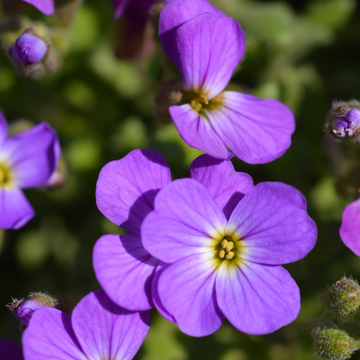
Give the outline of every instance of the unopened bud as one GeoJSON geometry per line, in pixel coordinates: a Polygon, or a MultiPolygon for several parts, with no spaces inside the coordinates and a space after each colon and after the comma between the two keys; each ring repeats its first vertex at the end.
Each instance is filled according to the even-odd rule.
{"type": "Polygon", "coordinates": [[[36,293],[31,293],[27,299],[23,299],[19,300],[15,299],[9,306],[10,311],[15,315],[23,326],[23,327],[27,327],[28,324],[34,312],[39,309],[46,306],[51,307],[58,307],[58,301],[56,298],[44,293],[38,292],[36,293]]]}
{"type": "Polygon", "coordinates": [[[341,320],[347,318],[351,316],[356,312],[360,305],[360,288],[358,283],[353,279],[344,277],[328,288],[321,297],[321,301],[324,307],[330,312],[337,318],[341,320]]]}
{"type": "Polygon", "coordinates": [[[40,61],[44,58],[48,51],[47,43],[35,35],[27,33],[24,33],[18,38],[12,48],[12,53],[16,60],[23,63],[35,63],[40,61]]]}
{"type": "Polygon", "coordinates": [[[357,342],[344,331],[336,328],[317,328],[312,331],[312,335],[315,349],[318,355],[326,357],[333,359],[341,360],[348,359],[358,348],[357,342]]]}

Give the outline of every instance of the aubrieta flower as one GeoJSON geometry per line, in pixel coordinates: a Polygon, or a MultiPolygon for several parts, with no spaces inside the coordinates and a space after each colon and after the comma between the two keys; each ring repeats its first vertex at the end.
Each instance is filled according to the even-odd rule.
{"type": "MultiPolygon", "coordinates": [[[[146,215],[154,209],[154,199],[160,189],[172,181],[170,170],[164,158],[154,150],[134,150],[122,159],[111,162],[104,166],[100,173],[96,189],[96,202],[99,209],[108,219],[130,233],[126,235],[106,235],[100,238],[95,245],[93,255],[93,265],[97,279],[110,298],[119,305],[130,310],[143,310],[150,309],[155,304],[160,312],[171,321],[173,320],[162,307],[158,299],[156,287],[157,273],[161,272],[164,265],[146,251],[142,244],[140,234],[141,225],[146,215]]],[[[228,214],[247,191],[253,186],[252,179],[248,175],[241,173],[236,173],[231,162],[214,159],[207,156],[201,156],[191,164],[191,177],[204,183],[217,200],[221,208],[228,214]],[[208,168],[208,173],[204,176],[203,172],[196,170],[202,167],[208,168]],[[219,168],[219,172],[211,174],[211,170],[215,165],[219,168]],[[226,182],[220,182],[223,177],[227,178],[226,182]]]]}
{"type": "Polygon", "coordinates": [[[225,316],[234,327],[243,332],[251,334],[265,334],[270,333],[291,322],[296,318],[300,309],[300,299],[299,288],[288,272],[280,265],[296,261],[302,258],[314,247],[317,235],[316,225],[306,212],[306,201],[301,193],[292,187],[283,183],[271,182],[260,183],[253,187],[229,209],[218,204],[223,194],[214,189],[227,189],[227,199],[232,200],[236,194],[232,177],[228,177],[220,168],[224,164],[220,162],[219,167],[197,167],[197,178],[201,175],[202,183],[193,179],[185,179],[175,180],[160,190],[155,199],[154,210],[144,219],[141,229],[142,244],[150,254],[167,264],[163,269],[157,280],[157,288],[158,300],[164,311],[172,317],[182,332],[192,336],[204,336],[215,332],[221,325],[225,316]]]}
{"type": "Polygon", "coordinates": [[[119,307],[112,302],[103,291],[99,290],[91,293],[84,297],[74,309],[71,317],[57,309],[46,307],[38,310],[34,313],[22,339],[24,356],[26,360],[44,360],[55,359],[70,360],[74,359],[83,360],[90,359],[113,360],[132,360],[145,338],[150,326],[150,312],[130,312],[119,307]]]}
{"type": "Polygon", "coordinates": [[[23,360],[22,350],[20,346],[16,343],[10,340],[4,338],[0,338],[0,360],[23,360]]]}
{"type": "Polygon", "coordinates": [[[34,210],[24,195],[21,189],[37,187],[44,185],[48,180],[56,168],[58,156],[56,150],[59,145],[56,133],[47,123],[41,123],[27,130],[9,137],[7,123],[0,111],[0,196],[1,200],[0,211],[0,229],[18,229],[27,223],[35,214],[34,210]]]}
{"type": "Polygon", "coordinates": [[[46,15],[53,15],[55,11],[55,9],[54,0],[22,0],[32,5],[42,12],[46,15]]]}
{"type": "Polygon", "coordinates": [[[245,49],[245,35],[238,23],[233,19],[225,16],[218,10],[204,0],[175,0],[167,3],[160,14],[159,33],[162,45],[166,53],[178,68],[183,78],[182,100],[169,108],[169,113],[180,135],[187,144],[217,158],[226,159],[230,156],[229,148],[239,159],[252,164],[270,162],[283,155],[291,143],[291,136],[295,129],[294,117],[290,109],[277,100],[263,99],[233,91],[224,91],[236,67],[243,56],[245,49]]]}
{"type": "Polygon", "coordinates": [[[46,43],[41,39],[37,36],[29,33],[24,33],[17,39],[15,43],[12,47],[12,53],[15,58],[19,61],[23,63],[35,63],[43,59],[48,52],[48,48],[46,43]]]}
{"type": "Polygon", "coordinates": [[[360,221],[359,223],[360,215],[360,199],[357,199],[346,206],[343,212],[342,217],[342,223],[340,229],[340,236],[345,245],[352,251],[357,255],[360,256],[360,221]]]}

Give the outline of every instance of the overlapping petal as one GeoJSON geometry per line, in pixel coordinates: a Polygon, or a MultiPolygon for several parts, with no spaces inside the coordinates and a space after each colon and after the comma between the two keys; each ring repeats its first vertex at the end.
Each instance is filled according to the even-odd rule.
{"type": "Polygon", "coordinates": [[[251,176],[245,173],[240,172],[236,172],[232,163],[230,160],[222,160],[214,158],[206,154],[200,156],[193,161],[190,168],[191,177],[203,184],[224,212],[228,220],[233,210],[246,193],[254,186],[251,176]]]}
{"type": "Polygon", "coordinates": [[[213,254],[193,254],[179,260],[164,270],[159,279],[158,288],[159,293],[162,303],[167,311],[173,315],[181,331],[191,336],[206,336],[216,331],[221,325],[224,317],[217,305],[215,291],[216,271],[213,265],[213,254]]]}
{"type": "Polygon", "coordinates": [[[340,236],[345,245],[352,251],[357,255],[360,256],[360,220],[359,222],[360,216],[360,198],[346,206],[343,212],[342,217],[342,223],[340,229],[340,236]]]}
{"type": "Polygon", "coordinates": [[[58,156],[55,144],[58,141],[56,133],[47,123],[42,123],[6,139],[2,145],[1,151],[7,155],[8,161],[14,176],[16,185],[21,188],[26,188],[37,187],[45,184],[55,169],[57,165],[58,156]]]}
{"type": "Polygon", "coordinates": [[[155,257],[167,263],[171,263],[185,256],[196,253],[209,252],[208,244],[212,244],[212,238],[216,237],[219,233],[224,233],[226,222],[224,214],[204,186],[198,182],[192,179],[180,179],[172,182],[160,191],[155,200],[155,210],[147,216],[142,225],[141,237],[144,247],[148,251],[155,257]]]}
{"type": "Polygon", "coordinates": [[[170,115],[182,139],[190,146],[205,152],[209,155],[217,158],[226,159],[230,158],[230,153],[223,142],[213,129],[212,126],[208,120],[193,109],[187,104],[180,106],[170,106],[169,111],[170,115]]]}
{"type": "Polygon", "coordinates": [[[160,262],[155,271],[154,278],[153,276],[151,287],[152,285],[152,299],[156,308],[161,315],[166,319],[171,322],[176,323],[175,319],[164,307],[158,292],[158,282],[161,275],[166,268],[170,266],[170,264],[165,264],[167,263],[160,262]]]}
{"type": "Polygon", "coordinates": [[[204,13],[188,21],[176,29],[173,36],[175,48],[177,53],[177,60],[175,63],[178,67],[183,77],[185,90],[192,91],[206,95],[209,100],[221,93],[228,83],[235,68],[244,54],[245,48],[245,37],[244,33],[237,22],[233,19],[228,17],[220,18],[210,13],[204,13]]]}
{"type": "Polygon", "coordinates": [[[46,15],[53,15],[55,11],[54,0],[22,0],[32,5],[42,12],[46,15]]]}
{"type": "Polygon", "coordinates": [[[216,295],[219,307],[225,316],[235,328],[243,332],[250,334],[265,334],[273,332],[295,320],[300,310],[300,295],[298,286],[287,271],[280,266],[266,266],[248,262],[244,262],[237,268],[228,269],[225,262],[220,267],[216,281],[216,295]]]}
{"type": "Polygon", "coordinates": [[[0,188],[0,229],[17,229],[21,227],[27,223],[35,214],[35,212],[31,205],[26,198],[22,191],[18,189],[14,189],[0,188]]]}
{"type": "Polygon", "coordinates": [[[155,269],[159,261],[151,256],[143,247],[140,238],[134,235],[105,235],[99,239],[95,245],[93,255],[93,264],[96,276],[99,282],[110,298],[117,304],[129,310],[145,310],[150,309],[153,305],[151,293],[151,284],[155,269]]]}
{"type": "Polygon", "coordinates": [[[204,110],[210,121],[212,126],[216,132],[228,147],[237,157],[246,162],[252,164],[258,164],[270,162],[278,158],[284,154],[291,144],[291,136],[295,129],[295,125],[294,116],[289,108],[277,100],[267,99],[260,99],[253,96],[227,90],[221,100],[221,106],[211,110],[204,110]]]}
{"type": "Polygon", "coordinates": [[[104,166],[99,175],[96,188],[96,202],[99,209],[109,220],[136,235],[140,235],[140,226],[143,220],[148,213],[153,210],[154,198],[159,190],[171,181],[171,174],[165,159],[159,154],[152,150],[148,149],[146,150],[134,150],[122,159],[110,162],[104,166]]]}
{"type": "Polygon", "coordinates": [[[6,138],[8,134],[8,125],[6,120],[3,116],[1,112],[0,110],[0,147],[2,143],[6,138]]]}
{"type": "Polygon", "coordinates": [[[307,255],[310,250],[314,247],[317,236],[317,229],[315,223],[308,215],[304,206],[304,199],[301,193],[291,186],[281,183],[264,182],[258,184],[246,194],[234,210],[230,217],[228,225],[228,229],[236,229],[244,244],[244,251],[240,256],[246,259],[257,263],[278,265],[296,261],[307,255]]]}
{"type": "Polygon", "coordinates": [[[23,353],[26,360],[86,360],[88,359],[83,352],[72,329],[70,316],[54,308],[45,307],[36,311],[33,315],[28,327],[24,333],[22,338],[23,348],[23,353]]]}
{"type": "Polygon", "coordinates": [[[164,50],[168,57],[177,65],[177,58],[173,40],[174,32],[178,27],[187,21],[203,13],[209,12],[219,17],[225,17],[224,13],[214,6],[207,0],[175,0],[171,1],[165,1],[166,4],[160,13],[159,22],[159,37],[164,50]]]}
{"type": "Polygon", "coordinates": [[[102,290],[91,293],[84,297],[75,308],[71,320],[74,331],[81,345],[89,360],[109,359],[118,360],[131,360],[135,355],[145,338],[150,327],[150,312],[130,312],[119,307],[110,300],[102,290]]]}

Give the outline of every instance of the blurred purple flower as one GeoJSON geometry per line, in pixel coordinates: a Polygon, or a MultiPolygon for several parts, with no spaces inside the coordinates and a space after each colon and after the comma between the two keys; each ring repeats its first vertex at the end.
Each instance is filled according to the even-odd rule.
{"type": "Polygon", "coordinates": [[[22,350],[20,346],[16,343],[10,340],[4,338],[0,338],[0,360],[23,360],[22,350]]]}
{"type": "Polygon", "coordinates": [[[69,359],[98,359],[131,360],[135,355],[145,338],[150,326],[150,312],[137,313],[127,311],[112,303],[102,290],[91,293],[84,297],[75,308],[71,317],[57,309],[45,307],[34,312],[31,322],[22,337],[24,357],[28,360],[69,359]]]}
{"type": "Polygon", "coordinates": [[[169,108],[170,115],[182,138],[189,145],[217,158],[227,159],[230,155],[228,148],[239,158],[251,164],[270,162],[283,155],[291,143],[291,136],[295,129],[294,117],[290,109],[277,100],[263,99],[233,91],[223,91],[230,79],[235,68],[243,56],[245,49],[245,34],[235,20],[224,15],[205,0],[175,0],[166,4],[160,15],[159,32],[161,43],[166,53],[179,69],[183,77],[183,95],[180,103],[169,108]]]}
{"type": "Polygon", "coordinates": [[[15,58],[19,61],[23,63],[35,63],[43,59],[47,53],[48,49],[47,44],[43,40],[36,36],[28,33],[24,33],[17,39],[15,43],[12,47],[12,53],[15,58]]]}
{"type": "Polygon", "coordinates": [[[55,9],[54,0],[22,0],[32,5],[42,12],[46,15],[53,15],[55,11],[55,9]]]}
{"type": "Polygon", "coordinates": [[[119,28],[117,34],[117,40],[116,56],[119,58],[123,58],[130,59],[142,55],[146,55],[150,54],[154,51],[155,47],[152,34],[147,34],[147,22],[150,16],[150,12],[151,8],[156,1],[157,0],[109,0],[115,5],[115,19],[123,17],[123,21],[119,24],[119,28]]]}
{"type": "Polygon", "coordinates": [[[342,215],[342,223],[340,229],[340,236],[345,245],[352,251],[357,255],[360,256],[360,220],[359,222],[360,216],[360,199],[355,200],[357,201],[352,202],[348,205],[345,208],[342,215]]]}
{"type": "MultiPolygon", "coordinates": [[[[162,314],[170,320],[174,320],[163,311],[156,292],[156,279],[165,266],[158,260],[150,255],[143,247],[140,236],[140,228],[143,220],[154,208],[154,199],[160,189],[172,181],[170,171],[164,157],[152,150],[134,150],[122,159],[110,162],[101,170],[96,189],[96,202],[99,210],[111,221],[131,233],[126,235],[106,235],[100,238],[95,245],[93,256],[93,264],[97,279],[110,298],[119,305],[130,310],[146,310],[155,305],[162,314]]],[[[191,177],[203,183],[215,197],[226,214],[230,213],[244,194],[253,186],[252,179],[247,174],[235,172],[231,162],[218,160],[205,156],[201,156],[192,163],[191,177]],[[226,187],[222,186],[221,180],[223,176],[227,178],[226,187]],[[214,166],[220,171],[211,173],[214,166]],[[201,168],[208,169],[205,175],[201,168]]]]}
{"type": "MultiPolygon", "coordinates": [[[[222,168],[229,162],[225,160],[211,167],[203,164],[201,157],[198,161],[196,179],[202,178],[201,184],[193,179],[175,180],[160,191],[155,200],[155,210],[148,215],[143,222],[141,232],[143,245],[150,254],[167,264],[157,279],[157,292],[162,309],[171,316],[183,332],[192,336],[204,336],[215,332],[220,326],[225,316],[238,330],[251,334],[263,334],[270,333],[291,322],[296,318],[300,309],[300,299],[299,288],[286,270],[280,265],[296,261],[302,258],[314,247],[317,234],[316,226],[306,212],[306,201],[300,192],[286,184],[273,182],[261,183],[246,191],[244,196],[232,201],[237,193],[233,169],[226,174],[222,168]]],[[[239,178],[245,175],[237,174],[239,178]]]]}
{"type": "Polygon", "coordinates": [[[0,196],[1,200],[0,205],[0,228],[5,229],[18,229],[27,223],[35,214],[33,209],[21,190],[22,189],[37,187],[44,185],[51,176],[57,165],[57,157],[55,153],[56,142],[58,142],[56,133],[47,123],[42,123],[30,129],[9,137],[7,123],[0,111],[0,196]]]}

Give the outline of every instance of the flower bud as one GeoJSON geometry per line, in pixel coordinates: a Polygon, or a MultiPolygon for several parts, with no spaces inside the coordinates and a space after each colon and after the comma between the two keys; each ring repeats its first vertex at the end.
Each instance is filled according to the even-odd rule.
{"type": "Polygon", "coordinates": [[[356,312],[360,305],[360,288],[358,283],[353,279],[349,279],[344,277],[338,281],[327,289],[321,297],[321,301],[324,307],[337,318],[341,320],[347,318],[351,316],[356,312]]]}
{"type": "Polygon", "coordinates": [[[18,38],[12,48],[12,53],[16,60],[23,63],[35,63],[40,61],[44,58],[48,51],[47,44],[43,40],[36,36],[28,33],[24,33],[18,38]]]}
{"type": "Polygon", "coordinates": [[[358,348],[357,342],[344,331],[336,328],[322,328],[318,327],[312,331],[312,335],[315,349],[318,355],[327,357],[331,359],[343,360],[349,358],[358,348]]]}
{"type": "Polygon", "coordinates": [[[56,298],[44,293],[38,292],[36,293],[31,293],[27,299],[23,299],[19,300],[15,299],[9,306],[10,311],[15,315],[23,326],[23,327],[27,327],[28,324],[34,312],[39,309],[46,306],[51,307],[58,307],[58,302],[56,298]]]}

